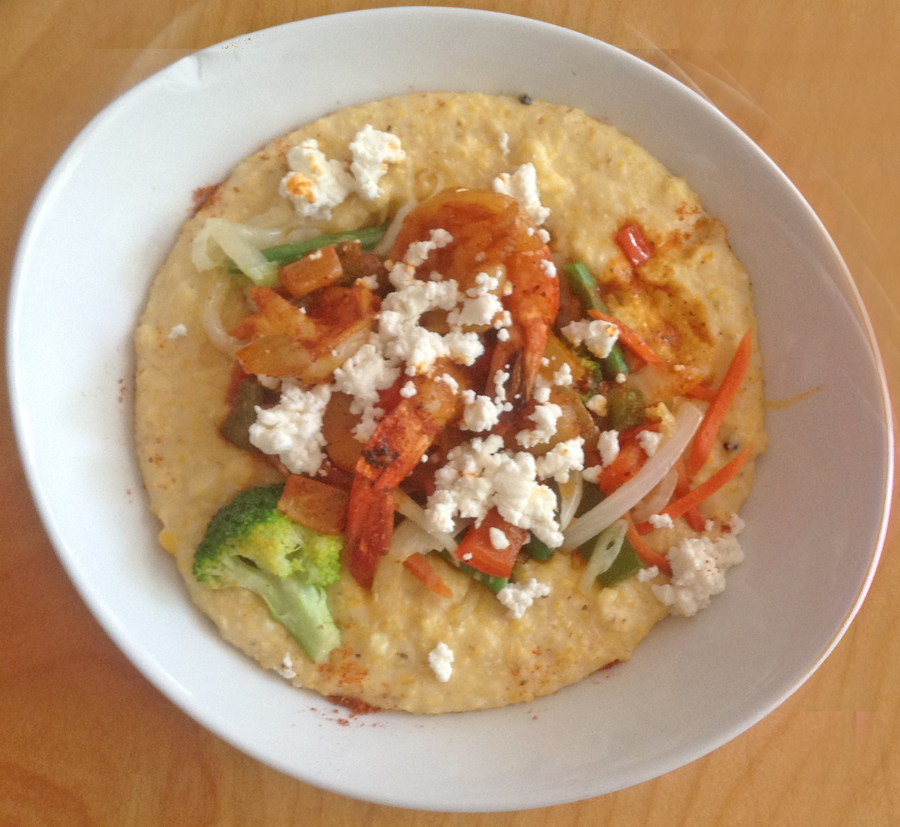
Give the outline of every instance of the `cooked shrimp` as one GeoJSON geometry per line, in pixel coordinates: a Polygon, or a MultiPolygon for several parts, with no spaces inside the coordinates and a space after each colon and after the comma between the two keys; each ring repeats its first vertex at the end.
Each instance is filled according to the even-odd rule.
{"type": "Polygon", "coordinates": [[[436,270],[445,278],[455,279],[463,293],[476,287],[479,273],[498,274],[496,289],[511,319],[507,338],[498,340],[491,362],[491,378],[499,369],[511,373],[510,397],[520,393],[522,400],[528,399],[534,386],[549,333],[559,309],[559,284],[549,249],[524,208],[512,197],[486,190],[447,189],[420,205],[408,215],[394,245],[391,257],[400,261],[410,244],[427,239],[432,230],[446,230],[454,241],[445,247],[431,251],[421,269],[425,274],[436,270]]]}
{"type": "MultiPolygon", "coordinates": [[[[559,287],[549,250],[524,208],[512,197],[486,190],[447,189],[413,209],[405,219],[389,257],[395,262],[415,260],[416,277],[428,279],[434,271],[456,282],[462,296],[485,299],[486,314],[450,312],[445,321],[482,333],[496,326],[505,331],[495,344],[487,385],[493,389],[497,372],[503,371],[510,383],[504,388],[509,397],[527,401],[537,378],[549,333],[559,307],[559,287]],[[451,237],[444,244],[428,244],[438,230],[451,237]],[[420,255],[410,257],[409,250],[421,243],[420,255]]],[[[394,503],[390,492],[407,478],[440,432],[461,414],[462,404],[458,389],[433,377],[449,373],[460,388],[467,385],[462,369],[443,359],[426,375],[413,378],[416,394],[399,402],[380,422],[359,459],[350,501],[347,536],[347,566],[356,582],[371,589],[379,559],[389,550],[393,528],[394,503]]],[[[441,326],[444,320],[436,317],[428,321],[441,326]]]]}
{"type": "MultiPolygon", "coordinates": [[[[364,449],[358,462],[350,499],[346,537],[347,544],[346,561],[352,576],[363,588],[371,588],[378,560],[389,551],[393,532],[394,506],[393,491],[413,470],[431,445],[436,435],[460,416],[462,398],[449,383],[429,376],[420,376],[412,379],[417,393],[403,400],[382,419],[364,449]]],[[[441,362],[435,371],[437,376],[450,375],[463,387],[465,379],[451,362],[441,362]]]]}

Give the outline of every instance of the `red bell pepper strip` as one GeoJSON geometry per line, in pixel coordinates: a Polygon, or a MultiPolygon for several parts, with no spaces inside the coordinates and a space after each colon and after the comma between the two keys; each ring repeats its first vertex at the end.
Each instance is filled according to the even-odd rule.
{"type": "Polygon", "coordinates": [[[640,225],[632,223],[622,226],[615,235],[615,241],[632,266],[636,267],[653,257],[654,251],[653,246],[646,236],[640,225]]]}
{"type": "Polygon", "coordinates": [[[470,528],[455,552],[458,559],[470,566],[486,574],[507,579],[511,575],[514,564],[524,544],[529,536],[528,530],[514,526],[500,516],[496,508],[490,510],[481,524],[470,528]],[[500,529],[507,538],[508,544],[505,548],[496,548],[491,540],[490,528],[500,529]]]}

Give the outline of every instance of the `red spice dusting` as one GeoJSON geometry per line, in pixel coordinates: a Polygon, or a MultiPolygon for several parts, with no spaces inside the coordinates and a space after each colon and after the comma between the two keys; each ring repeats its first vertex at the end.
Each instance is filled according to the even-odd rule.
{"type": "Polygon", "coordinates": [[[214,203],[214,198],[221,183],[219,183],[196,188],[192,194],[193,203],[190,215],[195,215],[207,202],[214,203]]]}
{"type": "Polygon", "coordinates": [[[336,695],[328,695],[328,700],[350,710],[350,717],[367,714],[380,711],[380,709],[352,696],[336,695]]]}

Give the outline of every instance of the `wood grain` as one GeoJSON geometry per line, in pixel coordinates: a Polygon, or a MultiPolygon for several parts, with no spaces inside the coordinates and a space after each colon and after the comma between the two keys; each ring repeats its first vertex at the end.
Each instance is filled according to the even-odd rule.
{"type": "MultiPolygon", "coordinates": [[[[222,825],[417,825],[635,825],[861,827],[900,824],[900,538],[893,524],[869,596],[845,637],[820,669],[786,702],[747,732],[704,758],[653,781],[593,800],[525,813],[471,815],[402,811],[351,800],[292,780],[243,755],[197,725],[155,690],[114,647],[80,600],[52,550],[26,486],[12,431],[4,382],[0,430],[0,825],[222,825]]],[[[662,0],[501,0],[470,5],[550,21],[623,46],[696,87],[752,136],[791,177],[822,218],[854,273],[876,326],[892,391],[900,380],[900,326],[896,309],[900,282],[891,263],[900,260],[900,157],[896,150],[900,111],[894,80],[900,75],[900,13],[892,2],[693,0],[675,4],[662,0]]],[[[118,0],[4,0],[0,7],[4,47],[0,55],[0,164],[4,195],[0,213],[0,273],[6,285],[18,237],[37,190],[62,151],[95,114],[122,91],[184,54],[226,38],[289,20],[388,3],[270,0],[118,0]]]]}

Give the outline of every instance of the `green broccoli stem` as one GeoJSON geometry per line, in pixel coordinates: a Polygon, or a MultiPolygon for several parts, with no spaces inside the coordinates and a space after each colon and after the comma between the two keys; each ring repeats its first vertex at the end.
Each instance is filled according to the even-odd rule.
{"type": "MultiPolygon", "coordinates": [[[[608,316],[609,312],[599,293],[595,280],[585,265],[580,262],[563,265],[570,284],[586,310],[595,310],[608,316]]],[[[604,376],[608,380],[614,381],[619,374],[629,375],[629,370],[620,346],[616,343],[607,357],[601,360],[601,364],[604,376]]]]}
{"type": "Polygon", "coordinates": [[[237,558],[231,561],[231,570],[237,585],[252,590],[265,601],[274,619],[285,627],[315,664],[323,661],[332,650],[340,645],[340,633],[332,617],[324,589],[304,583],[296,576],[281,579],[237,558]]]}

